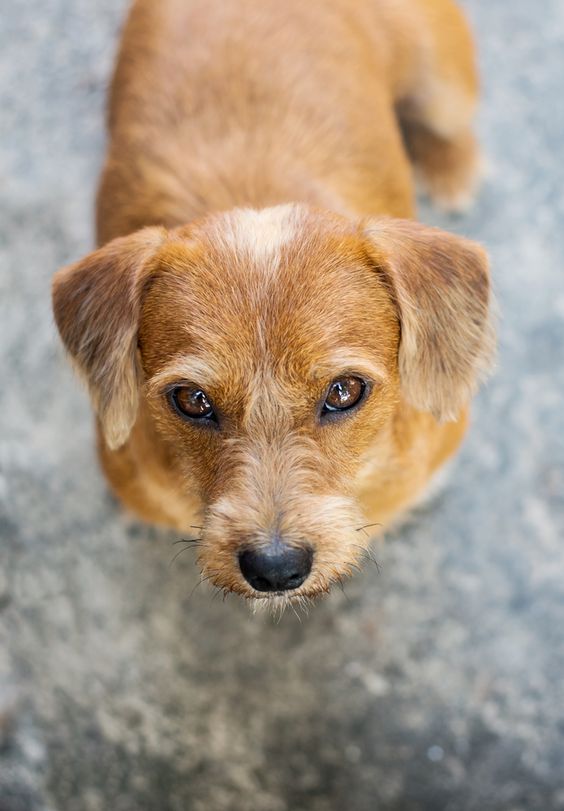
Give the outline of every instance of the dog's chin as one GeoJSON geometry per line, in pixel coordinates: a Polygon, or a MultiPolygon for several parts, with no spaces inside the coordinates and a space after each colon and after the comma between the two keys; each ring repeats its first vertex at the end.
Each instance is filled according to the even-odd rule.
{"type": "Polygon", "coordinates": [[[326,588],[300,589],[285,591],[266,593],[250,590],[249,593],[241,594],[246,600],[252,612],[267,611],[278,618],[289,608],[297,615],[301,613],[307,614],[310,608],[321,598],[329,593],[329,587],[326,588]]]}
{"type": "Polygon", "coordinates": [[[306,582],[303,586],[296,589],[283,591],[263,592],[254,589],[243,582],[232,582],[228,585],[210,578],[209,582],[210,586],[226,597],[230,594],[243,598],[254,613],[261,611],[267,611],[277,616],[281,616],[288,607],[295,613],[301,612],[306,613],[313,604],[323,597],[329,594],[332,584],[319,582],[316,578],[312,578],[312,584],[306,582]]]}

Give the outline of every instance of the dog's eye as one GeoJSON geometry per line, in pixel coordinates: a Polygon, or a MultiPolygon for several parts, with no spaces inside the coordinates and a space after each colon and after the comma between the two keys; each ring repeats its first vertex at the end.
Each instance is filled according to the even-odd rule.
{"type": "Polygon", "coordinates": [[[366,390],[366,382],[357,376],[344,376],[333,381],[329,389],[321,413],[340,412],[345,411],[351,408],[360,402],[366,390]]]}
{"type": "Polygon", "coordinates": [[[176,410],[183,416],[198,420],[210,420],[217,421],[214,410],[205,392],[195,385],[181,385],[173,388],[168,395],[170,401],[176,410]]]}

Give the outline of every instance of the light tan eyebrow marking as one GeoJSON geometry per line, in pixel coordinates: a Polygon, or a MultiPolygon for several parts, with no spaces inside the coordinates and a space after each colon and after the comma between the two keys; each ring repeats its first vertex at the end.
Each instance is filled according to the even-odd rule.
{"type": "Polygon", "coordinates": [[[332,353],[324,362],[313,365],[311,368],[312,377],[318,378],[335,376],[344,372],[355,372],[362,374],[375,381],[385,381],[388,377],[388,373],[384,367],[380,365],[371,357],[361,350],[351,349],[340,349],[332,353]]]}
{"type": "Polygon", "coordinates": [[[187,381],[196,383],[204,388],[216,385],[220,382],[223,376],[221,370],[213,365],[208,359],[196,355],[177,357],[161,371],[152,377],[146,384],[146,389],[148,396],[159,396],[167,385],[183,381],[187,381]]]}

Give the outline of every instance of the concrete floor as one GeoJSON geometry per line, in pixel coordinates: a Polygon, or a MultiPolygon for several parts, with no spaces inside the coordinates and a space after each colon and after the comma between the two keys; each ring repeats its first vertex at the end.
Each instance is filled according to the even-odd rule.
{"type": "Polygon", "coordinates": [[[489,247],[501,312],[499,371],[477,400],[473,428],[444,495],[377,551],[383,571],[371,567],[317,607],[302,624],[290,613],[278,624],[231,598],[223,603],[201,587],[190,594],[198,576],[188,552],[171,567],[173,535],[148,529],[122,514],[109,495],[94,461],[89,404],[66,366],[54,334],[49,301],[50,276],[58,266],[83,254],[92,245],[92,194],[103,151],[104,88],[124,7],[123,0],[29,0],[4,7],[0,20],[0,306],[1,354],[0,419],[0,811],[511,811],[564,810],[564,209],[564,3],[526,0],[465,0],[478,34],[485,88],[481,130],[491,166],[490,178],[474,210],[462,218],[448,218],[422,205],[421,219],[474,237],[489,247]]]}

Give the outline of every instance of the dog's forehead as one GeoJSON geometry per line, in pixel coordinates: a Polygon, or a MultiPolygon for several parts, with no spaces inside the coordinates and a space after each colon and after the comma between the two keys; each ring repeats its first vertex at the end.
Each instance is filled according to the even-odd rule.
{"type": "Polygon", "coordinates": [[[189,232],[192,238],[200,245],[204,259],[213,264],[216,272],[221,272],[228,281],[249,292],[260,290],[275,294],[290,281],[293,289],[314,288],[318,274],[307,272],[314,263],[320,271],[340,263],[345,266],[353,261],[358,262],[360,256],[358,235],[352,223],[340,216],[316,210],[302,204],[287,204],[259,210],[249,209],[237,209],[207,218],[193,225],[189,232]]]}
{"type": "Polygon", "coordinates": [[[386,340],[386,322],[394,318],[389,300],[366,261],[361,243],[352,225],[341,217],[319,213],[299,205],[285,205],[258,211],[243,209],[214,216],[181,231],[162,250],[159,257],[160,272],[150,289],[141,332],[153,334],[163,356],[179,356],[186,352],[229,357],[253,367],[266,361],[287,368],[322,361],[345,346],[376,346],[386,340]]]}

